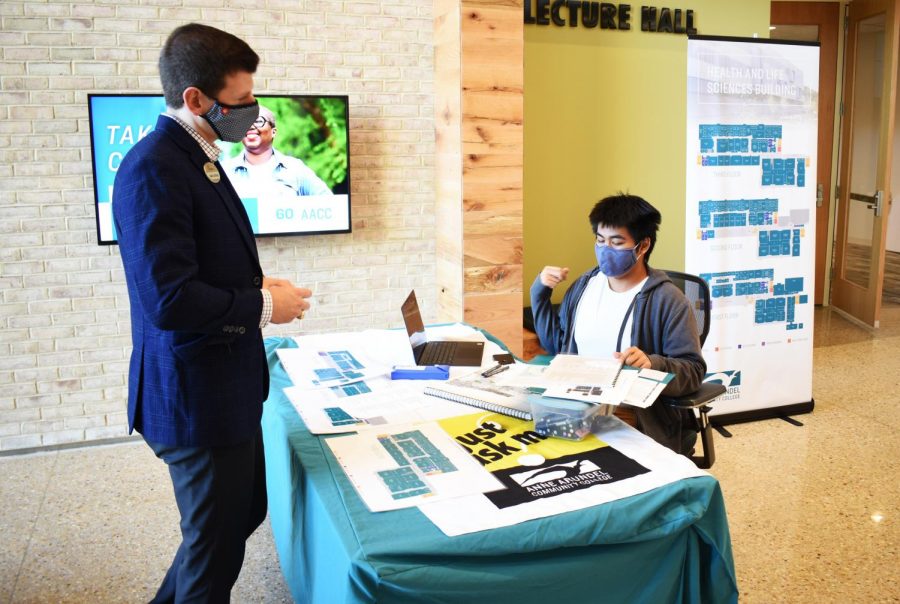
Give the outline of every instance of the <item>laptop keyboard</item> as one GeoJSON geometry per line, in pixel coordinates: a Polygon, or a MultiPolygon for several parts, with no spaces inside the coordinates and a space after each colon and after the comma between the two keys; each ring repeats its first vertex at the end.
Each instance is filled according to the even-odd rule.
{"type": "Polygon", "coordinates": [[[457,342],[445,341],[436,341],[432,342],[428,342],[419,361],[419,365],[434,365],[449,364],[453,358],[457,346],[457,342]]]}

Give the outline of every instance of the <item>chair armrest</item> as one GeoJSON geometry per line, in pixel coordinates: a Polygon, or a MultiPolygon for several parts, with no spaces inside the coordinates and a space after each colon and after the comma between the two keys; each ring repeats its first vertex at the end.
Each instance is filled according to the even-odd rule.
{"type": "Polygon", "coordinates": [[[678,408],[691,409],[703,406],[711,402],[726,392],[726,388],[723,384],[717,383],[708,383],[706,382],[701,384],[700,388],[696,391],[692,393],[678,397],[672,397],[662,396],[660,397],[665,403],[678,408]]]}

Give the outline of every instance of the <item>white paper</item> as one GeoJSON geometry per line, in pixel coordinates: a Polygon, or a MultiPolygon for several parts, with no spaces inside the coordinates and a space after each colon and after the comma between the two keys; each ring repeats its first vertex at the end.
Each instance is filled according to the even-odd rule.
{"type": "Polygon", "coordinates": [[[623,402],[633,406],[645,408],[651,406],[674,376],[665,372],[656,371],[651,369],[641,369],[634,380],[632,384],[629,388],[623,402]]]}
{"type": "Polygon", "coordinates": [[[646,368],[640,370],[625,366],[619,373],[614,386],[602,386],[592,382],[575,382],[576,385],[550,385],[543,393],[543,397],[573,400],[595,404],[619,405],[623,403],[642,408],[647,408],[651,406],[675,375],[646,368]]]}
{"type": "Polygon", "coordinates": [[[437,419],[467,412],[469,407],[427,396],[422,392],[424,384],[437,383],[432,381],[392,381],[386,378],[377,378],[336,389],[317,389],[313,390],[294,387],[285,388],[284,392],[302,419],[310,432],[314,434],[333,434],[354,432],[366,429],[382,429],[385,424],[437,419]],[[359,390],[359,386],[365,386],[368,392],[349,395],[341,390],[352,392],[359,390]]]}
{"type": "Polygon", "coordinates": [[[370,359],[362,352],[349,346],[343,346],[335,342],[327,348],[304,347],[300,348],[279,348],[276,352],[282,365],[295,386],[306,389],[327,388],[344,385],[379,376],[384,376],[390,372],[390,367],[370,359]]]}
{"type": "Polygon", "coordinates": [[[522,388],[537,387],[542,387],[545,383],[543,375],[548,366],[524,364],[518,362],[510,366],[510,370],[502,372],[489,378],[498,384],[522,388]]]}
{"type": "Polygon", "coordinates": [[[550,385],[566,385],[589,384],[602,387],[611,387],[616,380],[622,368],[622,361],[618,359],[593,357],[578,355],[557,355],[543,373],[544,383],[550,385]]]}
{"type": "Polygon", "coordinates": [[[502,484],[452,440],[450,436],[432,421],[418,424],[392,425],[381,431],[370,430],[354,435],[329,438],[326,442],[361,497],[371,511],[376,512],[415,506],[425,501],[440,501],[501,489],[502,484]]]}

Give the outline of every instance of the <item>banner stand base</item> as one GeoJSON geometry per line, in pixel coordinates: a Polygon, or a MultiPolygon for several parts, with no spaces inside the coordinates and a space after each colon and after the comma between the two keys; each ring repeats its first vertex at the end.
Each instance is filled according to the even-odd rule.
{"type": "Polygon", "coordinates": [[[783,417],[813,412],[814,406],[814,398],[809,401],[799,403],[773,407],[709,416],[709,422],[714,426],[722,426],[771,419],[779,419],[783,417]]]}

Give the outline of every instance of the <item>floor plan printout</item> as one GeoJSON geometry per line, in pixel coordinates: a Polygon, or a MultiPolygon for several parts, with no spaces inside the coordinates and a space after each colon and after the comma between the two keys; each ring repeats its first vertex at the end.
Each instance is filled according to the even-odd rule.
{"type": "Polygon", "coordinates": [[[390,423],[404,423],[437,419],[467,412],[468,408],[461,405],[433,397],[426,396],[423,392],[424,386],[432,381],[395,381],[382,377],[324,389],[306,389],[294,386],[283,390],[312,434],[332,434],[352,432],[367,429],[375,429],[390,423]]]}
{"type": "Polygon", "coordinates": [[[393,424],[381,430],[368,430],[352,435],[327,438],[327,443],[349,479],[369,509],[374,512],[411,507],[423,502],[458,497],[500,489],[502,485],[433,421],[415,424],[393,424]]]}
{"type": "Polygon", "coordinates": [[[295,386],[308,389],[341,387],[375,377],[387,375],[391,367],[367,359],[359,352],[348,349],[325,349],[321,350],[305,348],[282,348],[277,350],[278,357],[295,386]]]}

